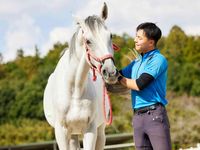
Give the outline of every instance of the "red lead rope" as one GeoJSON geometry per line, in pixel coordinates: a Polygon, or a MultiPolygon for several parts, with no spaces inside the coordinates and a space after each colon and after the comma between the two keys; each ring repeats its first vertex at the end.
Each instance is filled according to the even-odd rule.
{"type": "Polygon", "coordinates": [[[107,92],[107,90],[105,86],[105,84],[104,82],[103,89],[103,108],[104,118],[106,122],[107,125],[111,125],[112,123],[112,108],[110,98],[107,92]],[[107,116],[106,111],[106,96],[108,98],[109,112],[108,114],[109,118],[105,117],[107,116]]]}

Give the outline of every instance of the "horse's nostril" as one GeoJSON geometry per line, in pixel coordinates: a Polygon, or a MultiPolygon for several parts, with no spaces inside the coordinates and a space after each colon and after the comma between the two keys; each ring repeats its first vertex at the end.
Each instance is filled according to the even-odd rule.
{"type": "Polygon", "coordinates": [[[113,71],[109,73],[109,77],[115,77],[117,72],[115,71],[113,71]]]}
{"type": "Polygon", "coordinates": [[[111,72],[111,76],[114,76],[116,73],[116,71],[112,71],[114,72],[111,72]]]}
{"type": "Polygon", "coordinates": [[[102,72],[104,76],[107,76],[107,72],[104,68],[102,72]]]}
{"type": "Polygon", "coordinates": [[[114,70],[111,74],[113,76],[117,76],[118,74],[118,70],[114,70]]]}

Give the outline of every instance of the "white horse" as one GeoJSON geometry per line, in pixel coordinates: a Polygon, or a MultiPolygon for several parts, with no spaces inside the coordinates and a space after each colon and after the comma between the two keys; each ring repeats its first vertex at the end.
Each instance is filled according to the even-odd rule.
{"type": "Polygon", "coordinates": [[[56,139],[60,150],[74,150],[81,149],[78,140],[78,135],[83,134],[83,146],[85,150],[103,150],[105,143],[105,132],[104,132],[106,124],[103,114],[103,90],[104,82],[111,84],[113,84],[117,82],[118,73],[113,61],[113,50],[111,38],[111,34],[107,29],[104,22],[107,17],[107,7],[105,3],[104,4],[101,15],[101,17],[95,16],[88,16],[85,20],[77,19],[78,27],[71,40],[69,48],[60,59],[54,71],[50,76],[44,92],[44,108],[45,116],[50,125],[54,127],[56,139]],[[93,78],[95,76],[95,70],[98,77],[94,83],[93,78]],[[90,71],[91,67],[93,71],[90,71]]]}

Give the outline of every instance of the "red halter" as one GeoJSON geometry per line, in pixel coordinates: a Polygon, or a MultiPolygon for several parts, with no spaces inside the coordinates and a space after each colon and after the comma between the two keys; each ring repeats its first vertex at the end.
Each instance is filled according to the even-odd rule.
{"type": "MultiPolygon", "coordinates": [[[[88,45],[87,46],[86,39],[84,39],[84,41],[87,57],[86,55],[86,59],[90,66],[93,71],[93,79],[95,82],[96,78],[95,71],[99,72],[101,75],[101,69],[103,64],[106,59],[112,59],[114,62],[113,56],[110,54],[104,55],[104,56],[99,58],[93,54],[93,53],[88,45]],[[100,65],[96,66],[92,63],[91,58],[95,60],[95,61],[99,63],[99,64],[100,65]]],[[[112,49],[113,47],[114,51],[119,51],[120,49],[116,44],[112,44],[112,49]]]]}
{"type": "Polygon", "coordinates": [[[84,41],[87,57],[86,55],[86,59],[90,66],[93,71],[93,79],[95,82],[96,78],[95,71],[99,72],[101,75],[101,69],[103,64],[106,59],[110,59],[114,60],[112,55],[110,54],[104,55],[103,57],[99,57],[95,56],[93,52],[92,52],[90,48],[87,44],[85,38],[84,41]],[[91,60],[91,58],[97,62],[98,62],[98,66],[94,65],[91,60]]]}

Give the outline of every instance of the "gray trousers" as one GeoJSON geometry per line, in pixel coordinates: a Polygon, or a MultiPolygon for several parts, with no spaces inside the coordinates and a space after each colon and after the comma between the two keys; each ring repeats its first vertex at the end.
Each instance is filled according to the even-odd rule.
{"type": "Polygon", "coordinates": [[[164,106],[158,105],[155,110],[149,110],[148,112],[142,113],[135,113],[133,118],[134,138],[134,139],[136,150],[171,150],[170,128],[169,122],[166,110],[164,106]]]}

